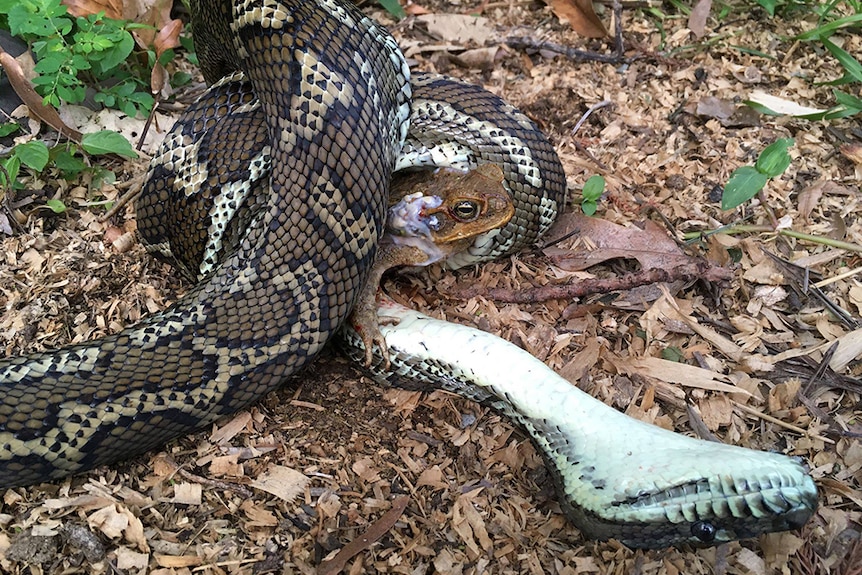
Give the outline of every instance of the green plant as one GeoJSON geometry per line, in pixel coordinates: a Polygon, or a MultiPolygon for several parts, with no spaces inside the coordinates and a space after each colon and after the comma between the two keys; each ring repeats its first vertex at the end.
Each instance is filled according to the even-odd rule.
{"type": "MultiPolygon", "coordinates": [[[[22,166],[39,173],[43,171],[50,165],[54,166],[62,177],[71,178],[88,169],[98,173],[99,168],[89,168],[86,163],[76,156],[81,153],[76,144],[65,142],[50,148],[42,141],[32,140],[14,146],[8,155],[0,160],[0,187],[23,187],[18,178],[22,166]]],[[[98,132],[84,134],[81,140],[80,148],[91,155],[115,154],[132,158],[137,156],[130,144],[122,135],[112,131],[105,130],[98,132]]],[[[17,124],[1,124],[0,129],[0,136],[10,135],[18,128],[17,124]]],[[[63,205],[61,210],[58,201],[47,205],[57,214],[66,209],[63,205]]]]}
{"type": "MultiPolygon", "coordinates": [[[[858,0],[833,0],[820,4],[813,4],[807,8],[818,15],[818,27],[798,35],[795,40],[803,42],[820,42],[838,62],[844,71],[842,77],[822,84],[838,86],[852,84],[862,84],[862,63],[832,40],[833,36],[842,31],[848,34],[858,34],[858,29],[862,24],[862,3],[858,0]]],[[[836,103],[830,108],[820,112],[808,114],[799,114],[798,117],[814,120],[826,120],[858,115],[862,112],[862,99],[849,93],[835,89],[833,93],[836,103]]],[[[776,6],[784,3],[778,0],[756,0],[773,16],[776,6]]],[[[770,110],[754,104],[765,112],[770,113],[770,110]]]]}
{"type": "Polygon", "coordinates": [[[0,0],[0,25],[29,43],[36,59],[35,72],[39,75],[32,81],[47,105],[58,106],[60,102],[79,103],[85,99],[87,85],[96,89],[95,100],[107,106],[119,109],[128,115],[148,114],[154,103],[149,90],[148,73],[142,73],[127,61],[136,45],[130,31],[138,25],[107,18],[101,13],[83,17],[72,17],[60,0],[0,0]]]}
{"type": "Polygon", "coordinates": [[[404,18],[406,16],[406,12],[400,4],[398,0],[378,0],[378,3],[391,15],[395,18],[398,19],[404,18]]]}
{"type": "Polygon", "coordinates": [[[590,216],[595,215],[597,208],[597,202],[601,197],[605,188],[605,181],[603,177],[599,175],[593,175],[585,183],[582,190],[582,199],[581,206],[585,215],[590,216]]]}
{"type": "Polygon", "coordinates": [[[769,179],[773,178],[783,173],[791,163],[791,158],[787,151],[794,143],[793,139],[785,138],[776,141],[763,150],[754,166],[741,166],[734,171],[724,189],[721,206],[723,210],[733,209],[754,197],[765,186],[769,179]]]}

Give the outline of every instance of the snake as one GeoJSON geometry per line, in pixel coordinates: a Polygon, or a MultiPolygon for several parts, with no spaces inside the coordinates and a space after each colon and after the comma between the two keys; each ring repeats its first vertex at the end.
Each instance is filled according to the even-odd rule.
{"type": "MultiPolygon", "coordinates": [[[[192,26],[203,76],[214,87],[181,117],[154,158],[137,212],[142,240],[198,283],[171,307],[120,332],[98,340],[0,361],[0,488],[17,487],[65,477],[146,452],[253,403],[313,360],[329,340],[340,332],[351,356],[365,357],[364,343],[346,320],[372,272],[385,223],[390,183],[397,170],[437,166],[470,171],[487,162],[500,165],[515,212],[505,225],[480,233],[445,260],[452,269],[504,256],[532,244],[550,226],[563,203],[567,183],[558,156],[534,123],[500,98],[476,86],[428,74],[413,74],[389,32],[346,0],[192,0],[192,26]]],[[[399,308],[383,298],[378,312],[398,322],[381,326],[387,348],[372,350],[372,369],[380,382],[447,389],[497,408],[525,428],[547,462],[567,515],[586,535],[601,539],[616,538],[633,547],[657,547],[686,543],[712,544],[765,532],[800,527],[816,509],[816,487],[802,462],[790,457],[685,438],[632,420],[579,392],[530,355],[492,335],[399,308]]]]}

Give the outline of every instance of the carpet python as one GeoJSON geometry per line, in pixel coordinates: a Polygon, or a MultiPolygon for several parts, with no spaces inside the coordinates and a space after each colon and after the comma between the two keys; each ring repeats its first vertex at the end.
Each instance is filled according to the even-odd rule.
{"type": "MultiPolygon", "coordinates": [[[[115,335],[59,350],[4,360],[0,365],[0,486],[11,487],[62,477],[144,452],[251,403],[309,362],[344,322],[370,273],[383,225],[392,172],[413,167],[447,166],[469,171],[489,162],[501,166],[515,210],[507,225],[482,234],[447,260],[451,268],[498,257],[532,243],[553,221],[565,194],[565,178],[554,149],[527,118],[485,90],[445,78],[411,74],[390,34],[351,5],[343,1],[192,0],[193,27],[203,74],[213,89],[185,113],[154,160],[137,212],[142,238],[199,283],[173,307],[115,335]]],[[[402,317],[401,324],[382,327],[394,368],[383,371],[378,349],[375,362],[379,380],[400,384],[441,386],[496,407],[523,425],[542,452],[559,487],[563,509],[585,533],[600,538],[618,537],[630,546],[653,547],[688,542],[710,543],[798,526],[812,514],[817,499],[813,482],[800,463],[784,456],[701,442],[677,452],[676,436],[619,416],[614,418],[536,365],[541,363],[492,335],[396,310],[382,302],[384,313],[402,317]]],[[[364,355],[362,343],[347,329],[350,353],[364,355]]]]}

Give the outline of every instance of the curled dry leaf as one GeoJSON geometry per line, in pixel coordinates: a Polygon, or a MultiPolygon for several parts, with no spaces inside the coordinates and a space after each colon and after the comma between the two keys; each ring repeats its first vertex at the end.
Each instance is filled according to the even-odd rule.
{"type": "Polygon", "coordinates": [[[27,106],[31,113],[63,135],[76,142],[80,142],[82,135],[79,131],[66,125],[54,108],[43,104],[42,97],[36,93],[17,60],[7,53],[0,49],[0,63],[5,71],[10,83],[18,96],[27,106]]]}
{"type": "Polygon", "coordinates": [[[67,7],[69,14],[78,17],[83,17],[104,12],[107,18],[116,19],[123,19],[129,16],[125,9],[123,0],[64,0],[63,4],[67,7]]]}
{"type": "Polygon", "coordinates": [[[706,24],[711,8],[711,0],[698,0],[693,7],[689,16],[688,23],[688,27],[697,39],[704,37],[706,24]]]}
{"type": "Polygon", "coordinates": [[[548,235],[549,242],[573,233],[579,238],[587,239],[595,248],[591,250],[579,249],[565,249],[555,246],[547,247],[544,252],[555,264],[568,271],[580,271],[607,260],[621,258],[634,258],[640,263],[643,269],[671,269],[688,263],[692,261],[667,234],[662,228],[650,221],[645,222],[642,229],[636,226],[624,227],[602,219],[589,217],[576,213],[568,213],[559,217],[557,223],[548,235]]]}
{"type": "Polygon", "coordinates": [[[601,20],[594,11],[592,0],[551,0],[548,2],[555,15],[559,18],[561,22],[568,22],[572,29],[582,36],[590,38],[601,38],[609,36],[608,31],[601,20]]]}

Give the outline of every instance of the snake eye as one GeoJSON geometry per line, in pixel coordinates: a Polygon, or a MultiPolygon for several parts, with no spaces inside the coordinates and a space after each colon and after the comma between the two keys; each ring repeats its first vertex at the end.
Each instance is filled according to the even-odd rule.
{"type": "Polygon", "coordinates": [[[715,526],[708,522],[698,521],[691,525],[691,534],[703,543],[710,543],[714,541],[717,531],[715,526]]]}
{"type": "Polygon", "coordinates": [[[452,216],[460,221],[465,222],[469,222],[475,220],[479,215],[479,207],[477,203],[469,200],[464,200],[457,202],[451,209],[452,216]]]}

